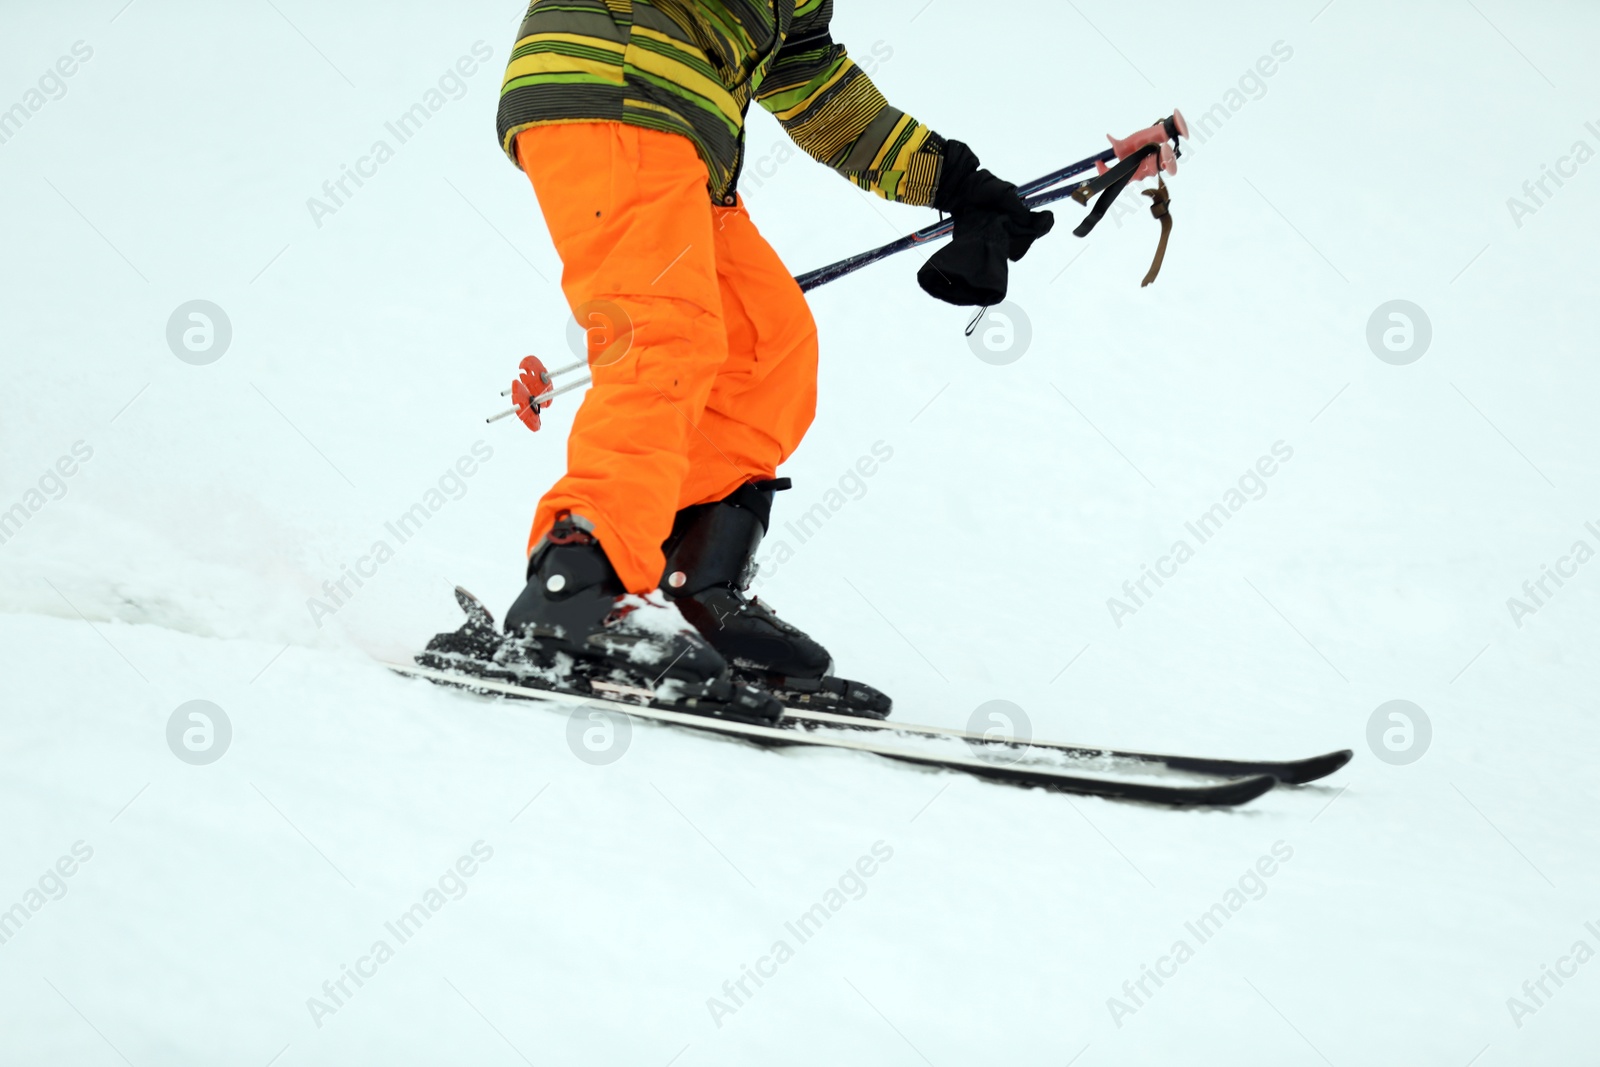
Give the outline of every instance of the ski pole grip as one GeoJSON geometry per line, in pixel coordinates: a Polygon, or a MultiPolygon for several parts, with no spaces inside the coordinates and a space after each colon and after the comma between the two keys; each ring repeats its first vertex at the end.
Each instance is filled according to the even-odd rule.
{"type": "Polygon", "coordinates": [[[1108,134],[1107,139],[1119,160],[1126,159],[1139,149],[1150,145],[1163,147],[1159,157],[1159,168],[1169,174],[1177,173],[1176,155],[1169,146],[1169,142],[1176,144],[1180,138],[1188,136],[1188,127],[1180,111],[1175,108],[1172,114],[1158,121],[1147,128],[1121,139],[1115,138],[1108,134]]]}

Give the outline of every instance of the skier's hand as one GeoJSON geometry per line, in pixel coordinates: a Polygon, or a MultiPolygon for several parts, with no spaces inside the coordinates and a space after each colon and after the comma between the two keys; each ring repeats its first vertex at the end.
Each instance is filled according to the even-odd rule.
{"type": "Polygon", "coordinates": [[[1007,261],[1021,260],[1036,239],[1051,231],[1054,220],[1052,212],[1029,210],[1016,186],[979,167],[976,155],[963,142],[947,141],[939,186],[933,206],[954,216],[954,235],[950,245],[936,253],[919,272],[918,281],[929,294],[953,304],[990,306],[1004,300],[1008,279],[1007,261]]]}
{"type": "Polygon", "coordinates": [[[986,169],[980,169],[976,154],[963,141],[947,141],[943,170],[933,206],[957,219],[977,213],[1003,218],[1013,239],[1007,255],[1011,261],[1021,260],[1036,238],[1049,232],[1054,222],[1053,214],[1045,210],[1030,210],[1015,185],[999,178],[986,169]]]}

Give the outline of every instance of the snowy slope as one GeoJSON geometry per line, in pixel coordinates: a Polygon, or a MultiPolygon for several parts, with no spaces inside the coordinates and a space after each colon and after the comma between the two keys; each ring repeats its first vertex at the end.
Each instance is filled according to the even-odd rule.
{"type": "MultiPolygon", "coordinates": [[[[813,294],[824,345],[821,409],[777,518],[793,519],[839,487],[848,501],[763,580],[761,594],[833,647],[841,667],[894,693],[901,717],[961,726],[988,700],[1014,701],[1040,736],[1231,755],[1298,755],[1348,745],[1358,760],[1325,786],[1274,793],[1241,812],[1172,812],[1004,789],[832,753],[772,753],[641,726],[613,764],[577,759],[566,715],[439,691],[378,668],[456,621],[456,582],[503,610],[516,592],[532,503],[559,471],[573,403],[559,403],[541,434],[484,420],[524,352],[564,357],[567,314],[533,195],[493,145],[494,91],[520,12],[500,4],[11,4],[0,16],[0,115],[20,103],[27,118],[2,126],[0,513],[23,506],[0,544],[0,820],[0,1063],[635,1063],[1518,1064],[1582,1062],[1600,995],[1594,644],[1600,629],[1600,539],[1594,249],[1600,187],[1594,9],[1573,3],[1065,4],[962,5],[840,0],[837,30],[892,98],[1018,181],[1079,157],[1178,105],[1207,130],[1171,183],[1176,230],[1161,281],[1138,289],[1156,234],[1148,217],[1119,213],[1084,243],[1061,228],[1013,272],[1032,344],[1009,364],[978,359],[961,332],[969,315],[923,297],[903,256],[813,294]],[[189,700],[214,702],[232,726],[222,759],[192,766],[168,748],[168,721],[189,700]],[[200,366],[174,356],[168,319],[194,299],[220,306],[233,335],[222,357],[200,366]],[[1369,319],[1394,299],[1421,307],[1433,338],[1419,360],[1390,364],[1368,347],[1369,319]],[[1414,763],[1390,764],[1369,744],[1369,720],[1392,699],[1423,708],[1432,736],[1414,763]],[[373,573],[326,618],[307,605],[357,565],[373,573]],[[332,213],[306,204],[357,165],[372,172],[332,213]],[[439,107],[403,144],[386,127],[435,90],[439,107]],[[1204,544],[1186,529],[1233,490],[1241,503],[1204,544]],[[421,502],[432,517],[402,544],[388,526],[421,502]],[[830,917],[803,941],[787,927],[820,903],[830,917]],[[874,448],[892,453],[870,479],[844,478],[874,448]],[[387,928],[419,903],[428,917],[403,940],[387,928]],[[1131,598],[1146,565],[1173,575],[1131,598]],[[1013,58],[1018,37],[1057,48],[1013,58]]],[[[759,225],[798,272],[925,224],[927,212],[870,200],[798,154],[757,114],[745,194],[759,225]]]]}

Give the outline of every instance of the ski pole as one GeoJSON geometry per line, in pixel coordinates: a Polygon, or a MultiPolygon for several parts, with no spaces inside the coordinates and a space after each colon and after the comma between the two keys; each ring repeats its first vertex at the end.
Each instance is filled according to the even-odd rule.
{"type": "MultiPolygon", "coordinates": [[[[558,388],[549,389],[535,397],[530,397],[528,403],[537,404],[540,409],[547,407],[553,398],[575,390],[589,383],[589,376],[568,383],[558,388]]],[[[513,406],[485,419],[485,423],[492,423],[519,413],[519,407],[513,406]]],[[[502,396],[513,393],[510,388],[501,393],[502,396]]],[[[561,372],[549,372],[553,375],[561,372]]]]}
{"type": "MultiPolygon", "coordinates": [[[[1018,186],[1018,191],[1031,209],[1072,197],[1086,203],[1087,197],[1114,184],[1124,185],[1129,175],[1117,173],[1129,169],[1124,167],[1066,187],[1060,184],[1101,165],[1117,162],[1119,146],[1125,157],[1123,163],[1133,165],[1132,146],[1139,146],[1140,161],[1157,147],[1189,135],[1182,113],[1176,109],[1172,114],[1101,152],[1018,186]]],[[[579,388],[591,379],[587,375],[554,389],[552,378],[588,367],[585,359],[548,371],[536,356],[527,356],[522,363],[524,377],[500,395],[514,395],[514,406],[484,420],[491,423],[515,414],[534,430],[539,429],[539,413],[555,397],[579,388]],[[534,384],[544,387],[535,393],[534,384]]],[[[947,218],[893,241],[795,277],[802,291],[808,291],[901,252],[949,236],[954,230],[954,220],[947,218]]]]}
{"type": "Polygon", "coordinates": [[[557,388],[553,386],[553,377],[589,367],[587,359],[581,359],[553,370],[548,370],[536,355],[528,355],[519,364],[522,372],[510,387],[501,392],[501,396],[512,395],[514,406],[485,419],[485,423],[492,423],[516,414],[535,432],[540,428],[539,412],[557,396],[576,390],[591,381],[588,374],[557,388]]]}
{"type": "MultiPolygon", "coordinates": [[[[953,232],[954,221],[947,218],[886,244],[795,277],[802,291],[809,291],[901,252],[948,236],[953,232]]],[[[1055,184],[1094,168],[1096,163],[1113,161],[1115,157],[1111,148],[1018,188],[1030,207],[1035,206],[1031,198],[1055,184]]]]}
{"type": "MultiPolygon", "coordinates": [[[[809,291],[895,254],[950,235],[954,227],[953,219],[945,219],[882,246],[858,254],[798,276],[796,280],[803,291],[809,291]]],[[[1066,180],[1095,168],[1098,163],[1110,164],[1119,157],[1114,147],[1019,186],[1019,192],[1032,209],[1073,195],[1071,190],[1056,190],[1045,199],[1046,191],[1066,180]]],[[[1181,113],[1176,108],[1173,113],[1127,140],[1152,139],[1158,132],[1163,140],[1176,141],[1189,131],[1181,113]]]]}

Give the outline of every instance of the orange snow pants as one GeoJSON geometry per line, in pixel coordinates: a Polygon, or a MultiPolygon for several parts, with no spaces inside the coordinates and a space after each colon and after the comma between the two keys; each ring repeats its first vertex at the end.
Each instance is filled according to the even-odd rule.
{"type": "Polygon", "coordinates": [[[742,206],[715,206],[707,191],[708,173],[690,139],[619,123],[576,123],[529,128],[517,137],[518,160],[533,186],[563,268],[562,289],[578,321],[586,329],[593,383],[574,418],[568,445],[567,472],[539,502],[528,543],[530,555],[564,509],[586,520],[628,590],[639,594],[657,588],[665,562],[662,548],[678,509],[722,499],[747,482],[769,479],[800,442],[816,412],[817,331],[802,292],[742,206]]]}

